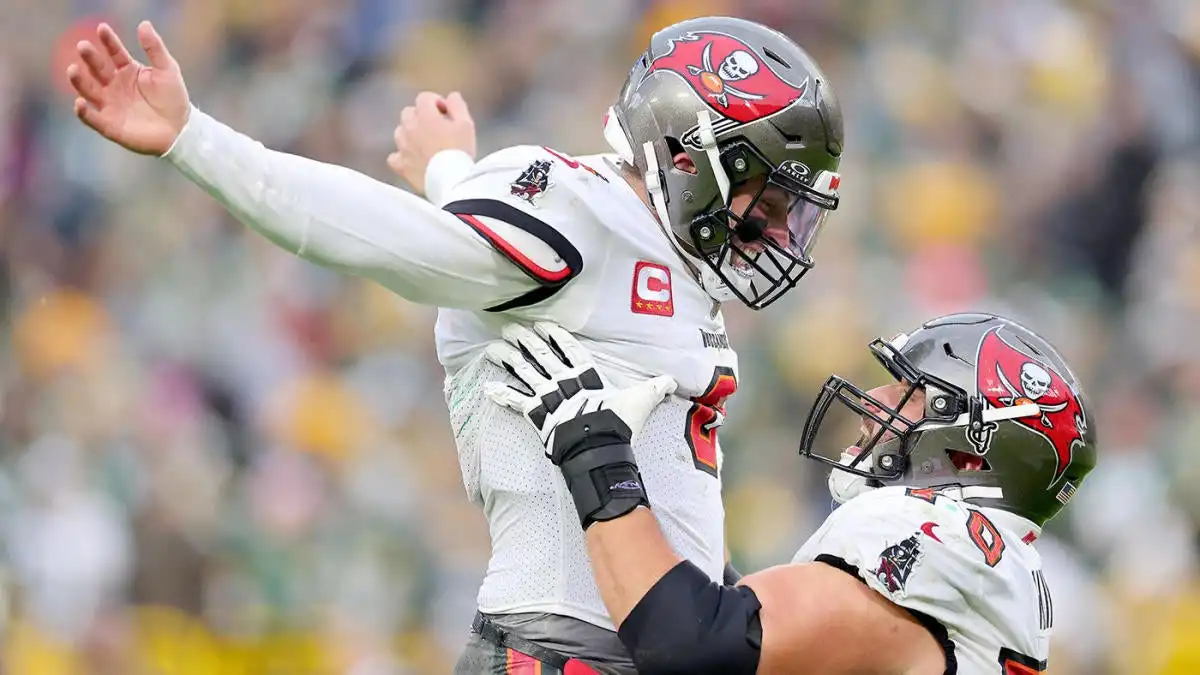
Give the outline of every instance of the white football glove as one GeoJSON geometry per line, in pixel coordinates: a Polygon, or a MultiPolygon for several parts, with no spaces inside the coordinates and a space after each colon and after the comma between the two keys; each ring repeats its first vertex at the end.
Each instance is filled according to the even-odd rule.
{"type": "Polygon", "coordinates": [[[605,409],[611,410],[629,429],[632,437],[639,433],[654,408],[676,389],[676,382],[669,376],[659,376],[624,389],[615,389],[597,372],[592,355],[569,333],[554,323],[537,322],[531,330],[515,323],[502,328],[503,342],[493,343],[485,349],[485,357],[506,370],[526,387],[524,391],[500,382],[488,382],[484,392],[496,403],[522,414],[537,430],[549,456],[557,463],[561,459],[554,456],[554,437],[557,427],[566,421],[605,409]]]}

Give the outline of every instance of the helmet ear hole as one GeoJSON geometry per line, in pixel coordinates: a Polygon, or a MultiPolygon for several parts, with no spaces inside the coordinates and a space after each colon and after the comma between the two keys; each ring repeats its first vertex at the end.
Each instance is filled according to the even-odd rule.
{"type": "Polygon", "coordinates": [[[971,453],[950,449],[946,449],[946,453],[953,466],[959,471],[990,471],[991,467],[986,458],[986,457],[971,453]]]}
{"type": "Polygon", "coordinates": [[[696,175],[698,171],[689,153],[678,138],[668,136],[663,138],[672,157],[672,165],[677,170],[696,175]],[[686,157],[686,161],[679,157],[682,153],[686,157]]]}

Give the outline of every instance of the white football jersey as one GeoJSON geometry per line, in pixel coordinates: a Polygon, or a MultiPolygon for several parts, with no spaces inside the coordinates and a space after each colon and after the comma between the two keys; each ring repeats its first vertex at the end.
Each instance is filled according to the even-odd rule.
{"type": "MultiPolygon", "coordinates": [[[[736,357],[727,344],[722,314],[678,256],[654,217],[605,156],[573,159],[540,147],[512,147],[472,164],[468,157],[451,180],[429,181],[430,201],[342,167],[271,150],[194,108],[183,131],[163,159],[211,194],[237,218],[285,250],[329,268],[375,280],[410,301],[440,307],[436,330],[438,354],[447,371],[446,395],[468,496],[482,506],[490,526],[493,552],[478,602],[484,612],[550,612],[612,628],[593,580],[575,510],[558,470],[549,463],[535,431],[520,417],[483,396],[483,384],[508,377],[480,357],[506,321],[553,320],[576,334],[595,355],[604,374],[618,387],[664,373],[679,381],[679,394],[656,409],[634,447],[655,512],[671,545],[717,580],[722,573],[724,541],[716,430],[723,418],[722,403],[736,389],[736,357]]],[[[434,156],[429,169],[455,156],[453,151],[434,156]]]]}
{"type": "Polygon", "coordinates": [[[792,562],[822,561],[857,575],[871,588],[895,603],[911,611],[942,640],[952,667],[946,672],[961,675],[1029,675],[1047,670],[1053,607],[1039,557],[1032,544],[1040,532],[1030,521],[1001,510],[975,507],[958,500],[956,490],[908,489],[899,486],[871,490],[841,505],[800,549],[792,562]]]}
{"type": "Polygon", "coordinates": [[[443,208],[470,223],[532,277],[544,280],[538,288],[491,311],[440,309],[436,329],[438,355],[447,371],[446,394],[466,491],[485,510],[491,531],[492,557],[478,598],[481,610],[498,613],[537,611],[571,616],[610,629],[612,625],[593,579],[574,505],[556,468],[549,463],[536,433],[521,416],[494,404],[482,394],[485,382],[510,378],[481,357],[483,349],[509,320],[552,320],[575,334],[595,357],[602,373],[619,388],[664,373],[677,379],[679,391],[654,412],[633,446],[654,511],[673,549],[719,580],[724,566],[724,533],[716,429],[724,418],[723,403],[737,388],[737,360],[728,342],[720,310],[676,252],[657,221],[607,156],[571,158],[541,147],[515,147],[491,155],[474,166],[469,175],[438,200],[443,208]]]}

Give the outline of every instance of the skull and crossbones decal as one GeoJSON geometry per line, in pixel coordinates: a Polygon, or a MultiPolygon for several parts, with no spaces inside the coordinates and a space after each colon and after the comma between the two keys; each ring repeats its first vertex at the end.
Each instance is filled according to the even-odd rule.
{"type": "MultiPolygon", "coordinates": [[[[683,79],[720,118],[713,121],[713,133],[718,134],[776,113],[791,106],[809,90],[809,79],[806,75],[797,85],[782,78],[755,46],[732,35],[715,31],[693,31],[669,41],[665,52],[652,59],[646,74],[671,73],[683,79]]],[[[684,132],[685,139],[693,131],[684,132]]],[[[803,75],[798,68],[795,75],[803,75]]]]}
{"type": "MultiPolygon", "coordinates": [[[[980,342],[976,362],[976,387],[989,408],[999,408],[1026,405],[1036,406],[1039,414],[1014,418],[1013,423],[1028,428],[1044,438],[1052,445],[1056,456],[1056,467],[1048,486],[1052,486],[1061,479],[1073,461],[1075,449],[1086,442],[1085,437],[1088,431],[1086,415],[1078,391],[1050,361],[1028,352],[1037,350],[1027,343],[1028,350],[1020,349],[1000,335],[1001,325],[988,330],[980,342]]],[[[973,440],[969,432],[968,437],[980,455],[986,452],[991,443],[990,434],[973,440]]]]}
{"type": "Polygon", "coordinates": [[[1019,388],[1013,384],[997,364],[996,375],[998,380],[1008,392],[1008,396],[1002,396],[999,400],[1006,405],[1018,405],[1026,403],[1036,403],[1042,412],[1041,423],[1045,428],[1054,428],[1047,414],[1061,412],[1068,406],[1069,402],[1065,401],[1051,405],[1042,404],[1037,402],[1048,393],[1052,385],[1052,377],[1050,373],[1045,367],[1034,361],[1027,361],[1020,367],[1019,388]]]}
{"type": "Polygon", "coordinates": [[[1047,393],[1052,383],[1052,379],[1048,371],[1039,364],[1031,361],[1022,365],[1020,373],[1021,387],[1027,397],[1035,402],[1047,393]]]}
{"type": "Polygon", "coordinates": [[[758,61],[748,52],[744,50],[737,50],[728,55],[721,64],[717,72],[725,82],[730,82],[745,79],[757,73],[760,67],[758,61]]]}
{"type": "Polygon", "coordinates": [[[705,46],[702,56],[702,67],[691,65],[686,66],[689,73],[700,78],[701,83],[711,97],[723,106],[729,106],[728,96],[732,95],[745,100],[754,100],[766,98],[762,95],[746,92],[734,87],[730,83],[746,79],[754,75],[759,71],[760,65],[756,57],[747,51],[742,49],[731,52],[715,69],[712,64],[712,42],[705,46]]]}

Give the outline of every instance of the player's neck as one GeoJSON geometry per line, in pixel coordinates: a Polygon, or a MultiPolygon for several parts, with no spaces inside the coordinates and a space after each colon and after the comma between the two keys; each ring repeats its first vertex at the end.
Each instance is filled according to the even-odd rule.
{"type": "Polygon", "coordinates": [[[653,214],[654,207],[649,198],[644,179],[638,172],[635,167],[622,161],[619,166],[621,176],[644,204],[653,214]]]}

